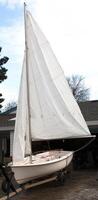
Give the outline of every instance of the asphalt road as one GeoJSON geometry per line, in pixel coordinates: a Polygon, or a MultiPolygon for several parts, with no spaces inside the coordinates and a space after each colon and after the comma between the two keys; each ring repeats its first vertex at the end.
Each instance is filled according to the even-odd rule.
{"type": "Polygon", "coordinates": [[[95,170],[83,170],[79,171],[74,171],[69,175],[66,178],[65,184],[62,186],[59,185],[54,182],[49,183],[29,189],[20,193],[16,196],[12,197],[11,200],[98,200],[98,181],[96,181],[97,173],[97,171],[95,170]]]}

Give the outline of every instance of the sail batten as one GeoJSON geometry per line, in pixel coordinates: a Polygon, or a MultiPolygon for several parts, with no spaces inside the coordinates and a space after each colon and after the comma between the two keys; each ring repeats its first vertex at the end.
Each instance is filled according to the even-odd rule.
{"type": "Polygon", "coordinates": [[[28,66],[29,80],[28,80],[30,99],[30,117],[28,114],[27,92],[26,77],[26,58],[24,59],[20,89],[18,107],[17,112],[17,116],[15,128],[14,146],[13,149],[14,153],[13,156],[15,160],[19,160],[19,159],[23,160],[26,154],[30,153],[29,130],[29,119],[31,122],[31,136],[33,141],[42,140],[48,140],[55,139],[83,137],[90,136],[90,133],[87,126],[85,121],[77,104],[72,94],[68,84],[65,78],[65,76],[51,48],[49,43],[41,31],[37,24],[33,19],[28,11],[26,11],[26,25],[27,23],[26,37],[28,48],[28,66]],[[18,155],[17,153],[17,147],[19,143],[24,145],[19,145],[18,155]]]}

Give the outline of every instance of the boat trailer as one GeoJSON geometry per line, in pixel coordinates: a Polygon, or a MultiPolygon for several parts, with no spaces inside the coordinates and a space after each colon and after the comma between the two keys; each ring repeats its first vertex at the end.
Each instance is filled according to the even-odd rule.
{"type": "Polygon", "coordinates": [[[0,169],[4,178],[4,179],[2,183],[2,191],[7,195],[6,199],[8,199],[13,196],[14,196],[23,190],[26,190],[36,186],[44,184],[52,181],[56,181],[56,185],[64,185],[66,179],[66,175],[70,173],[64,169],[51,175],[52,176],[49,176],[39,179],[32,181],[29,182],[24,184],[25,185],[19,185],[16,181],[14,175],[14,174],[11,169],[12,168],[4,164],[0,163],[0,169]]]}
{"type": "Polygon", "coordinates": [[[7,195],[7,199],[9,199],[9,196],[10,192],[15,192],[13,193],[17,194],[17,188],[19,188],[19,186],[15,180],[14,175],[14,174],[9,166],[5,165],[4,163],[0,163],[0,169],[2,174],[4,178],[3,182],[2,183],[2,191],[7,195]]]}

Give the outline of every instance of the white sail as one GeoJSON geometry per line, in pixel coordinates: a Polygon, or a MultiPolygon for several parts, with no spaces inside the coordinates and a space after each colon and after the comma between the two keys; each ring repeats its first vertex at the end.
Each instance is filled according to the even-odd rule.
{"type": "Polygon", "coordinates": [[[22,78],[20,88],[19,99],[17,113],[13,151],[13,160],[23,160],[26,154],[30,152],[30,149],[28,120],[30,120],[31,128],[31,136],[33,141],[41,140],[56,139],[65,138],[82,137],[89,136],[90,133],[84,119],[78,106],[73,96],[66,80],[63,72],[49,44],[47,40],[34,20],[28,11],[26,13],[26,37],[28,52],[28,71],[29,91],[30,119],[28,115],[27,100],[26,72],[26,65],[25,58],[23,63],[22,78]]]}
{"type": "Polygon", "coordinates": [[[19,97],[18,102],[17,111],[15,127],[14,137],[13,150],[13,161],[23,160],[25,156],[26,152],[28,154],[30,154],[30,150],[29,137],[29,131],[28,114],[27,97],[27,86],[26,81],[27,83],[26,76],[26,67],[25,56],[24,58],[23,67],[22,71],[20,87],[19,97]],[[27,137],[25,136],[28,135],[27,137]]]}

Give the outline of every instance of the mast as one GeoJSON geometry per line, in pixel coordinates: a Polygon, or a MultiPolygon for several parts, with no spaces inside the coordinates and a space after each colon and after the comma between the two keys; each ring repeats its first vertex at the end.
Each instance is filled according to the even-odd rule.
{"type": "Polygon", "coordinates": [[[24,20],[25,34],[25,47],[26,61],[26,77],[27,91],[27,101],[28,111],[28,115],[29,121],[28,119],[29,123],[28,121],[29,125],[29,137],[30,151],[30,162],[32,162],[32,146],[31,131],[31,121],[30,117],[31,119],[30,108],[30,97],[29,82],[29,73],[28,69],[29,71],[28,56],[28,51],[27,36],[27,28],[26,30],[27,26],[26,13],[26,4],[24,1],[24,20]]]}

